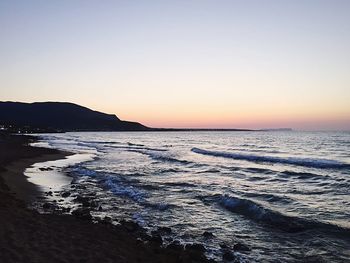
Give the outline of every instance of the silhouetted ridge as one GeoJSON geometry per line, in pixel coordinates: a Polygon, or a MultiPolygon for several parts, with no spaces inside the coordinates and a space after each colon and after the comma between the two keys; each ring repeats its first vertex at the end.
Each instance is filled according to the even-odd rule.
{"type": "Polygon", "coordinates": [[[0,102],[0,124],[4,124],[20,126],[28,126],[34,128],[59,130],[60,131],[135,131],[148,130],[149,128],[139,123],[120,120],[116,115],[99,112],[76,104],[63,102],[49,102],[31,103],[9,102],[0,102]]]}

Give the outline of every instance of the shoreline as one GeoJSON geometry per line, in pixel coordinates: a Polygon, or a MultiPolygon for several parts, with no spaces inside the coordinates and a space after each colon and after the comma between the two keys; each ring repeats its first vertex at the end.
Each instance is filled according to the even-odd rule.
{"type": "Polygon", "coordinates": [[[2,177],[4,180],[4,182],[19,199],[27,203],[30,203],[41,197],[44,193],[41,191],[39,186],[32,183],[26,178],[28,178],[24,173],[26,169],[35,164],[42,162],[58,160],[63,159],[68,156],[73,154],[71,153],[62,152],[58,153],[54,153],[50,154],[49,153],[28,159],[22,159],[15,161],[4,168],[7,170],[2,173],[2,177]]]}
{"type": "Polygon", "coordinates": [[[6,262],[121,262],[209,262],[204,255],[204,251],[194,245],[186,248],[179,244],[163,247],[161,237],[148,236],[142,228],[133,222],[125,221],[116,226],[103,220],[99,223],[94,223],[78,214],[73,215],[55,214],[40,214],[36,211],[27,208],[26,202],[32,202],[41,192],[38,186],[29,182],[24,175],[24,170],[35,163],[65,158],[72,153],[62,152],[52,149],[33,147],[28,144],[34,140],[31,136],[0,134],[0,235],[4,238],[0,239],[0,258],[6,262]]]}

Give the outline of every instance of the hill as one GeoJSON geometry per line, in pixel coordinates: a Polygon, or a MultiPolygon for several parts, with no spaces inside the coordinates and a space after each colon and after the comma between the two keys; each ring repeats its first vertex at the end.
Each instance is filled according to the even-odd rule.
{"type": "Polygon", "coordinates": [[[32,103],[10,102],[0,102],[0,125],[5,126],[19,127],[24,128],[30,131],[85,131],[143,131],[151,129],[139,123],[120,120],[116,115],[99,112],[76,104],[64,102],[40,102],[32,103]]]}

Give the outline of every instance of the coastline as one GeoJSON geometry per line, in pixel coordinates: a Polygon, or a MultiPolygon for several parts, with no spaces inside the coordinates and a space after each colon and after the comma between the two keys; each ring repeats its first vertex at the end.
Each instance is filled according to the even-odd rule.
{"type": "Polygon", "coordinates": [[[30,203],[39,197],[43,194],[40,190],[38,186],[28,181],[26,176],[24,175],[24,171],[33,164],[48,161],[63,159],[68,156],[72,153],[60,152],[58,153],[48,153],[35,157],[27,159],[23,159],[17,160],[5,167],[6,171],[2,172],[2,177],[5,183],[11,190],[15,195],[18,198],[23,201],[30,203]]]}
{"type": "Polygon", "coordinates": [[[28,144],[33,141],[33,137],[4,134],[0,136],[0,235],[4,238],[0,239],[0,258],[6,262],[135,262],[209,262],[205,257],[202,249],[195,246],[185,248],[178,244],[174,244],[166,248],[162,247],[161,238],[147,235],[143,229],[133,222],[122,222],[117,227],[104,221],[96,223],[77,216],[58,214],[40,214],[36,211],[27,208],[25,202],[32,202],[40,193],[38,187],[28,181],[23,173],[26,168],[35,163],[63,158],[71,154],[52,149],[32,147],[28,144]]]}
{"type": "Polygon", "coordinates": [[[0,174],[4,184],[10,189],[11,193],[21,200],[27,203],[34,201],[37,197],[42,195],[42,194],[38,186],[28,181],[24,173],[27,168],[36,163],[53,160],[63,159],[67,156],[72,155],[72,153],[65,152],[52,149],[37,147],[32,147],[28,144],[35,141],[35,138],[31,136],[21,135],[0,134],[0,146],[1,150],[0,155],[0,174]]]}

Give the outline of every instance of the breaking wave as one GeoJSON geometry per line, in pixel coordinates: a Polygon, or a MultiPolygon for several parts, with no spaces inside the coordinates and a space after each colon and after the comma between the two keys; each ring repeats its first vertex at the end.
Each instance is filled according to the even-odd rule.
{"type": "Polygon", "coordinates": [[[118,176],[118,174],[112,173],[101,172],[93,170],[81,166],[77,166],[72,168],[70,172],[71,176],[86,176],[91,177],[96,179],[102,187],[108,190],[114,194],[114,195],[126,197],[134,201],[139,202],[143,202],[147,196],[146,192],[131,185],[131,180],[126,180],[118,176]]]}
{"type": "Polygon", "coordinates": [[[295,165],[314,168],[345,168],[350,167],[350,164],[328,159],[305,158],[293,157],[287,157],[267,156],[255,155],[251,154],[233,153],[229,152],[213,151],[205,150],[197,148],[192,148],[191,151],[198,154],[213,156],[217,157],[230,158],[240,160],[244,160],[256,162],[265,162],[286,164],[295,165]]]}
{"type": "Polygon", "coordinates": [[[331,224],[318,221],[311,220],[285,215],[279,212],[274,211],[259,204],[251,200],[227,195],[222,195],[218,194],[208,198],[219,204],[226,209],[234,213],[239,214],[256,222],[260,223],[277,228],[283,231],[290,233],[296,233],[312,229],[317,229],[342,235],[343,234],[350,235],[350,229],[343,228],[339,226],[331,224]]]}
{"type": "Polygon", "coordinates": [[[133,152],[135,152],[143,154],[148,156],[153,159],[157,161],[169,162],[185,164],[189,164],[192,163],[192,162],[185,160],[176,159],[176,158],[170,156],[155,152],[149,151],[145,150],[147,151],[133,149],[129,149],[128,151],[133,152]]]}
{"type": "MultiPolygon", "coordinates": [[[[145,185],[131,185],[137,181],[124,178],[129,176],[120,176],[119,174],[113,173],[101,172],[93,170],[78,165],[71,168],[70,173],[71,176],[76,177],[86,176],[94,178],[98,184],[115,195],[123,198],[127,198],[135,202],[143,205],[160,211],[164,211],[175,207],[175,205],[164,202],[150,202],[147,200],[149,196],[148,192],[143,188],[150,188],[145,185]]],[[[159,187],[153,187],[159,190],[159,187]]]]}

